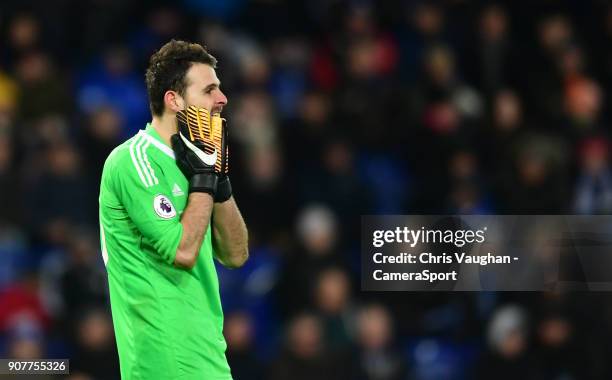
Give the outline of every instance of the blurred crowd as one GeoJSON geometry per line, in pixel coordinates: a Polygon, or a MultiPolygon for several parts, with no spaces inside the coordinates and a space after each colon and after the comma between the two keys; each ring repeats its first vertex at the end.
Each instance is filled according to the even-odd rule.
{"type": "Polygon", "coordinates": [[[606,358],[612,347],[612,295],[605,293],[456,293],[360,292],[360,215],[370,214],[609,214],[612,210],[612,174],[609,154],[612,111],[606,97],[612,86],[612,7],[605,1],[536,0],[530,1],[411,0],[313,0],[301,2],[282,0],[178,0],[170,3],[112,0],[3,2],[0,7],[0,200],[0,358],[71,358],[71,380],[118,379],[118,362],[98,238],[97,197],[102,165],[110,150],[144,127],[150,116],[143,76],[151,53],[173,37],[203,43],[219,61],[217,70],[229,103],[224,113],[230,124],[231,174],[237,202],[249,226],[251,258],[241,270],[218,269],[225,312],[227,355],[235,379],[358,379],[362,380],[429,379],[612,379],[612,362],[606,358]]]}

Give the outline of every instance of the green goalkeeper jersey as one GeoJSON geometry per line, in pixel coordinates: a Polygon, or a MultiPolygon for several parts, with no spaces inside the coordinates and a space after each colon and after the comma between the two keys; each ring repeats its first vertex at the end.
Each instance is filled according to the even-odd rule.
{"type": "Polygon", "coordinates": [[[225,355],[226,343],[222,334],[223,314],[220,300],[218,278],[214,264],[210,224],[207,230],[195,265],[190,271],[173,266],[183,229],[179,218],[187,204],[188,181],[176,165],[172,149],[163,143],[156,131],[148,123],[147,128],[114,149],[105,162],[101,182],[99,206],[101,249],[108,275],[112,315],[120,361],[121,379],[211,379],[232,379],[225,355]]]}

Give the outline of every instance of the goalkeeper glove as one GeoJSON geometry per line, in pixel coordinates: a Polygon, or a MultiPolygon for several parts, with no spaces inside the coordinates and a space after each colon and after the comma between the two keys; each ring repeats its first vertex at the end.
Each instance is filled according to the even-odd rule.
{"type": "Polygon", "coordinates": [[[171,137],[171,141],[177,164],[182,172],[189,180],[189,192],[205,192],[210,194],[214,197],[217,191],[218,183],[218,176],[221,172],[222,167],[219,158],[222,154],[217,147],[216,141],[222,140],[221,130],[216,131],[222,124],[218,122],[213,122],[209,111],[205,109],[191,106],[176,113],[178,125],[177,133],[171,137]]]}
{"type": "Polygon", "coordinates": [[[228,200],[232,194],[232,189],[228,174],[229,170],[229,153],[227,144],[228,136],[228,132],[225,119],[213,116],[213,130],[220,130],[220,137],[217,141],[218,148],[221,153],[218,158],[217,166],[219,169],[218,187],[214,197],[214,202],[220,203],[228,200]],[[219,122],[219,127],[215,126],[219,122]]]}

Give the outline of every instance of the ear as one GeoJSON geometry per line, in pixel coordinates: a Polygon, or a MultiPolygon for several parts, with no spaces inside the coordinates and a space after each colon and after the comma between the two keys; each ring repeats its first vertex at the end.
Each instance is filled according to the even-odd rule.
{"type": "Polygon", "coordinates": [[[167,109],[171,110],[175,113],[184,109],[185,109],[185,104],[184,99],[175,91],[169,90],[164,93],[164,103],[167,109]]]}

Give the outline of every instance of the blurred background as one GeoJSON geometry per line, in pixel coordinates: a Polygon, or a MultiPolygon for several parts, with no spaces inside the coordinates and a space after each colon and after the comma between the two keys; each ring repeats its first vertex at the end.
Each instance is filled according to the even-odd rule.
{"type": "Polygon", "coordinates": [[[236,198],[250,229],[251,258],[241,270],[218,269],[224,306],[227,355],[235,379],[343,379],[384,380],[407,379],[612,379],[612,294],[590,292],[368,293],[360,291],[359,227],[362,214],[606,214],[612,212],[612,174],[609,155],[612,113],[607,96],[612,87],[612,6],[606,1],[486,1],[194,0],[168,2],[112,0],[2,1],[0,14],[0,358],[71,358],[72,380],[118,379],[118,362],[98,238],[97,201],[100,173],[107,153],[150,121],[144,76],[149,56],[172,37],[203,43],[219,60],[218,73],[229,102],[225,115],[231,128],[231,175],[236,198]]]}

